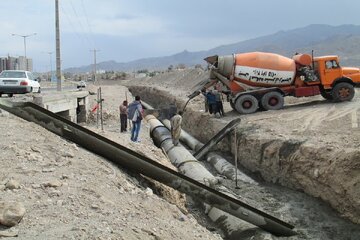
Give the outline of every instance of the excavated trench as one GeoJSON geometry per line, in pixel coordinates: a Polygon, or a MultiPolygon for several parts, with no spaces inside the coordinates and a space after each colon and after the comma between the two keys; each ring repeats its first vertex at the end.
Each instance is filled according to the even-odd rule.
{"type": "MultiPolygon", "coordinates": [[[[257,185],[239,181],[237,185],[230,179],[223,179],[223,184],[233,191],[241,200],[296,226],[295,230],[299,233],[299,235],[283,239],[360,239],[360,222],[360,212],[358,194],[359,186],[352,188],[347,187],[351,184],[351,175],[356,173],[357,167],[353,163],[360,159],[360,155],[350,153],[341,155],[325,149],[320,149],[306,143],[300,139],[284,139],[273,137],[269,134],[264,134],[259,125],[241,124],[237,129],[238,139],[238,156],[239,168],[253,177],[259,184],[257,185]],[[340,167],[344,173],[331,178],[331,174],[340,167]],[[340,163],[346,167],[339,166],[340,163]]],[[[192,108],[188,107],[183,118],[183,128],[199,140],[205,143],[228,123],[229,119],[219,119],[192,108]]],[[[180,108],[184,106],[185,100],[174,96],[167,91],[152,87],[140,86],[132,86],[128,88],[135,95],[139,95],[147,102],[156,108],[168,107],[171,103],[180,108]]],[[[229,160],[233,161],[233,136],[228,136],[219,143],[216,150],[223,153],[229,160]]],[[[251,230],[243,232],[242,239],[253,239],[256,232],[251,230]]],[[[273,236],[258,236],[254,239],[277,239],[273,236]]],[[[209,168],[209,164],[203,163],[209,168]]]]}

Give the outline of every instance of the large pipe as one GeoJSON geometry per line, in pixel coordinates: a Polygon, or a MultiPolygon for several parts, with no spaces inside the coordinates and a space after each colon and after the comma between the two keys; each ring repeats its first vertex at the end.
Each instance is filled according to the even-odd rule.
{"type": "Polygon", "coordinates": [[[250,177],[238,169],[239,170],[236,170],[234,165],[230,163],[220,155],[214,152],[209,152],[206,157],[206,161],[210,163],[215,169],[217,172],[225,176],[229,179],[234,180],[240,180],[244,182],[256,185],[258,185],[258,183],[250,177]]]}
{"type": "MultiPolygon", "coordinates": [[[[162,126],[161,122],[152,115],[145,116],[146,121],[150,124],[150,133],[154,140],[161,147],[169,150],[165,152],[168,154],[170,161],[175,162],[180,162],[184,164],[197,162],[194,156],[192,161],[189,157],[191,155],[186,154],[187,150],[181,146],[173,146],[171,139],[167,138],[161,137],[161,135],[170,135],[169,130],[164,126],[162,126]],[[159,138],[159,140],[155,140],[155,138],[159,138]],[[183,160],[182,156],[186,156],[183,160]],[[175,153],[174,149],[178,150],[175,153]]],[[[246,221],[260,227],[269,232],[274,233],[272,227],[275,227],[278,232],[280,226],[285,229],[281,230],[281,231],[285,230],[286,234],[290,234],[289,230],[292,232],[291,234],[297,234],[283,225],[276,222],[272,222],[273,226],[266,226],[266,229],[263,227],[269,215],[257,209],[256,208],[256,212],[253,212],[254,208],[248,205],[246,207],[242,205],[244,213],[240,214],[237,212],[232,212],[226,211],[222,208],[219,208],[219,203],[215,205],[205,202],[215,208],[217,208],[245,221],[246,221]],[[251,218],[247,218],[250,216],[251,214],[251,218]]],[[[208,170],[201,170],[199,171],[195,170],[192,172],[188,172],[189,176],[193,176],[199,178],[198,176],[208,175],[204,171],[208,170]]],[[[272,215],[271,217],[272,221],[274,218],[272,215]]],[[[224,221],[224,218],[219,220],[224,221]]],[[[221,216],[225,216],[223,213],[221,216]]],[[[233,197],[227,196],[231,198],[233,197]]]]}
{"type": "MultiPolygon", "coordinates": [[[[252,228],[251,224],[245,222],[240,219],[229,214],[215,207],[205,204],[206,213],[213,222],[217,224],[224,232],[228,239],[238,239],[238,235],[245,231],[243,230],[252,228]]],[[[232,164],[229,163],[219,155],[215,153],[209,153],[210,159],[207,160],[211,163],[214,163],[214,167],[220,172],[228,177],[235,179],[235,174],[234,167],[228,166],[232,164]]],[[[160,139],[165,139],[164,136],[159,136],[160,132],[165,135],[168,134],[169,143],[171,146],[171,138],[169,130],[170,128],[170,120],[162,120],[163,124],[169,129],[161,128],[161,122],[154,120],[150,120],[151,122],[152,129],[158,128],[158,131],[153,131],[153,138],[160,148],[160,139]],[[159,141],[156,140],[158,137],[159,141]]],[[[183,140],[186,140],[188,145],[192,145],[193,149],[197,148],[199,149],[205,144],[203,144],[184,131],[180,132],[187,137],[183,140]]],[[[186,176],[196,179],[201,179],[201,177],[207,169],[200,168],[196,172],[195,168],[192,172],[185,172],[186,176]]],[[[181,147],[182,150],[177,153],[180,155],[176,156],[170,155],[169,159],[175,166],[173,158],[183,157],[188,151],[181,147]]],[[[217,189],[223,189],[219,191],[229,194],[227,190],[221,186],[217,186],[217,189]]],[[[251,181],[252,179],[249,178],[250,180],[238,177],[239,179],[251,181]]],[[[192,161],[197,161],[194,157],[192,161]]],[[[184,163],[186,165],[190,163],[184,163]]]]}
{"type": "Polygon", "coordinates": [[[53,113],[32,103],[13,103],[0,99],[0,108],[24,119],[35,123],[58,135],[75,143],[113,162],[131,170],[149,177],[182,192],[244,220],[260,227],[263,229],[276,235],[291,236],[296,234],[293,230],[293,226],[244,203],[237,199],[230,197],[186,176],[164,166],[144,156],[125,147],[91,131],[53,113]]]}
{"type": "MultiPolygon", "coordinates": [[[[194,151],[198,151],[200,149],[205,145],[202,143],[182,129],[181,131],[180,140],[184,143],[194,151]]],[[[162,122],[167,129],[170,130],[171,128],[171,122],[167,119],[162,120],[162,122]]]]}
{"type": "Polygon", "coordinates": [[[221,130],[205,144],[204,145],[203,147],[194,153],[194,157],[200,160],[203,156],[207,154],[211,148],[215,145],[221,140],[229,133],[240,123],[241,119],[239,118],[238,118],[231,121],[221,130]]]}
{"type": "MultiPolygon", "coordinates": [[[[220,155],[214,152],[209,152],[206,156],[206,161],[210,163],[215,169],[219,173],[225,176],[229,179],[233,180],[238,179],[245,182],[253,184],[259,184],[244,173],[239,170],[235,172],[235,166],[229,162],[220,155]]],[[[204,144],[182,129],[180,137],[181,142],[185,143],[189,148],[196,152],[204,146],[204,144]]],[[[161,122],[169,129],[171,128],[171,124],[169,120],[166,119],[161,122]]]]}
{"type": "Polygon", "coordinates": [[[150,125],[150,129],[155,145],[163,149],[166,153],[171,162],[174,166],[178,168],[179,172],[187,176],[190,176],[194,179],[204,184],[213,186],[219,182],[212,174],[210,174],[207,170],[200,162],[196,160],[192,154],[184,149],[180,144],[177,146],[173,146],[171,134],[167,128],[163,126],[161,122],[156,118],[152,115],[147,115],[145,118],[150,125]]]}

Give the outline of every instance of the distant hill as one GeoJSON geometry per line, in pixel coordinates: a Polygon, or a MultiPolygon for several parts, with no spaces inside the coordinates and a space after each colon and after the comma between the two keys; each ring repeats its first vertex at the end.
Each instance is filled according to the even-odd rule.
{"type": "MultiPolygon", "coordinates": [[[[305,52],[310,53],[313,49],[316,55],[340,55],[342,66],[360,66],[360,26],[350,25],[333,26],[320,24],[314,24],[305,27],[287,31],[281,31],[273,34],[252,39],[232,44],[220,46],[207,51],[191,52],[186,51],[169,56],[162,57],[146,58],[124,63],[119,63],[112,61],[100,62],[96,68],[104,70],[129,71],[144,69],[152,70],[165,69],[171,65],[185,64],[187,66],[193,66],[197,64],[205,64],[203,59],[208,56],[215,55],[221,55],[244,52],[255,51],[271,52],[290,57],[296,52],[305,52]]],[[[64,72],[87,72],[92,71],[93,65],[83,66],[83,67],[65,69],[64,72]]]]}

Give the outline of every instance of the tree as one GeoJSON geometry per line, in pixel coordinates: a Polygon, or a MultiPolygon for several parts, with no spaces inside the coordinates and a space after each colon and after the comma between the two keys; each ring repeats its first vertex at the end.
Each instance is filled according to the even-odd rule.
{"type": "Polygon", "coordinates": [[[186,65],[182,63],[181,63],[179,64],[178,64],[176,68],[180,70],[186,69],[186,65]]]}
{"type": "Polygon", "coordinates": [[[202,65],[200,64],[196,64],[195,67],[195,69],[203,69],[202,65]]]}
{"type": "Polygon", "coordinates": [[[137,73],[146,73],[147,74],[149,72],[148,69],[140,69],[142,70],[138,70],[137,73]]]}

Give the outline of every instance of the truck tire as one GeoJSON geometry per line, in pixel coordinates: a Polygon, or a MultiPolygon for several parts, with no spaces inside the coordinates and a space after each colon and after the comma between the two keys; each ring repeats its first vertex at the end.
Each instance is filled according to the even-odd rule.
{"type": "Polygon", "coordinates": [[[336,84],[332,90],[331,93],[332,97],[333,95],[333,100],[336,102],[350,101],[353,99],[355,92],[354,87],[352,84],[345,82],[341,82],[337,84],[336,84]]]}
{"type": "Polygon", "coordinates": [[[232,109],[236,111],[235,105],[233,101],[232,100],[228,101],[230,102],[230,107],[231,105],[232,109]]]}
{"type": "Polygon", "coordinates": [[[272,91],[263,95],[261,99],[261,105],[264,110],[277,110],[281,109],[284,105],[284,98],[281,93],[273,91],[272,91]]]}
{"type": "Polygon", "coordinates": [[[248,94],[238,97],[235,101],[235,110],[242,114],[247,114],[254,113],[258,108],[258,100],[253,96],[249,94],[248,94]]]}
{"type": "Polygon", "coordinates": [[[322,97],[328,100],[333,100],[333,97],[331,92],[327,92],[323,89],[320,89],[320,93],[322,97]]]}

